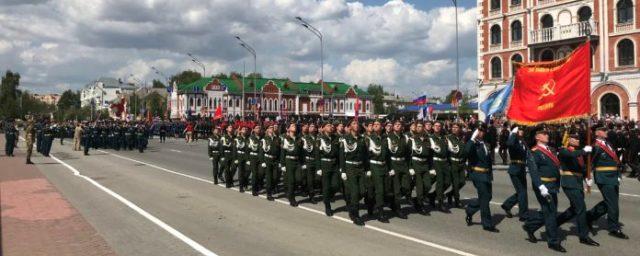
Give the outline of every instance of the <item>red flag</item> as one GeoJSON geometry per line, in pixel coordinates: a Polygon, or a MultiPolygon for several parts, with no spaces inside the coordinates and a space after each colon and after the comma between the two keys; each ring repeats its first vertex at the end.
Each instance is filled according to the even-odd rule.
{"type": "Polygon", "coordinates": [[[222,117],[222,109],[220,104],[216,109],[213,120],[221,119],[222,117]]]}
{"type": "Polygon", "coordinates": [[[517,70],[513,92],[507,112],[507,118],[522,125],[535,125],[541,123],[559,123],[574,119],[588,117],[590,109],[590,43],[586,42],[575,50],[572,54],[563,59],[551,62],[543,62],[524,64],[517,70]]]}
{"type": "Polygon", "coordinates": [[[360,107],[361,103],[360,104],[359,98],[356,98],[355,107],[354,105],[355,111],[355,117],[358,118],[359,114],[360,107]]]}

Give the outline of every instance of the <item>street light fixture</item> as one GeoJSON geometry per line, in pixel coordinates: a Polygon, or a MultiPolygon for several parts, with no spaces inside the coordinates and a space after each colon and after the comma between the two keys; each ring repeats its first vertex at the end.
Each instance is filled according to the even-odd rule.
{"type": "Polygon", "coordinates": [[[200,61],[192,54],[191,53],[187,53],[187,54],[191,59],[192,62],[199,66],[203,69],[202,77],[206,77],[206,72],[205,65],[200,61]]]}
{"type": "MultiPolygon", "coordinates": [[[[254,60],[253,84],[253,89],[254,95],[253,99],[257,102],[257,96],[256,91],[257,85],[256,81],[257,71],[257,56],[256,52],[253,47],[244,41],[238,36],[234,37],[240,42],[239,44],[253,56],[254,60]]],[[[242,104],[242,110],[241,110],[244,116],[244,83],[243,81],[242,104]]],[[[244,76],[243,74],[243,78],[244,80],[244,76]]]]}
{"type": "MultiPolygon", "coordinates": [[[[459,44],[458,23],[458,11],[457,0],[452,0],[455,10],[455,15],[456,35],[456,92],[459,92],[460,83],[459,76],[459,44]]],[[[457,111],[456,111],[459,118],[459,103],[457,103],[457,111]]]]}
{"type": "MultiPolygon", "coordinates": [[[[321,74],[321,85],[320,83],[321,89],[321,96],[323,104],[323,113],[324,111],[324,106],[326,106],[325,102],[324,101],[324,91],[323,62],[323,52],[324,50],[323,35],[321,32],[299,16],[296,16],[295,19],[298,20],[303,27],[310,31],[319,38],[320,42],[320,52],[321,74]]],[[[330,103],[330,115],[332,114],[333,106],[332,108],[332,103],[330,103]]]]}

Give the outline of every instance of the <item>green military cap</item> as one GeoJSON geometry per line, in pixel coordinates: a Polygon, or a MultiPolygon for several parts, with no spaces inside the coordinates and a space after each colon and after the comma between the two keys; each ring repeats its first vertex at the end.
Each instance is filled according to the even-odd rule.
{"type": "Polygon", "coordinates": [[[341,120],[336,119],[333,121],[333,125],[338,126],[336,125],[342,124],[341,120]]]}
{"type": "Polygon", "coordinates": [[[599,126],[598,126],[594,129],[597,131],[607,131],[607,127],[603,125],[599,126]]]}

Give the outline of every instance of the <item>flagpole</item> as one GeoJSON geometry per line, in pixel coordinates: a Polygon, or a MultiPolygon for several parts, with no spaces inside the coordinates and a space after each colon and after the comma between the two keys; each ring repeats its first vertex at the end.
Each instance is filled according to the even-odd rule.
{"type": "MultiPolygon", "coordinates": [[[[589,107],[587,123],[586,127],[587,131],[586,145],[591,145],[592,141],[591,120],[591,105],[589,105],[589,107]]],[[[587,159],[587,169],[586,178],[588,179],[592,179],[592,168],[591,164],[592,160],[590,156],[588,156],[587,159]]],[[[593,19],[592,17],[589,21],[589,28],[587,32],[587,35],[586,42],[590,42],[591,39],[592,29],[594,29],[593,23],[593,19]]],[[[591,186],[587,185],[586,189],[586,193],[589,194],[591,193],[591,186]]],[[[590,52],[589,57],[589,61],[591,67],[591,60],[592,62],[591,54],[590,52]]],[[[591,104],[591,100],[589,98],[589,104],[591,104]]]]}

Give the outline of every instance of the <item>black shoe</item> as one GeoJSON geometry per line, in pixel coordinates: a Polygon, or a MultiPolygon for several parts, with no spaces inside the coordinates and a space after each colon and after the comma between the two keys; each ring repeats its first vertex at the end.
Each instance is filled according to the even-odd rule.
{"type": "Polygon", "coordinates": [[[376,216],[378,221],[384,223],[389,223],[388,219],[382,208],[378,208],[377,212],[377,216],[376,216]]]}
{"type": "Polygon", "coordinates": [[[512,214],[510,209],[507,208],[503,205],[501,205],[501,207],[505,212],[506,217],[509,218],[513,218],[513,214],[512,214]]]}
{"type": "Polygon", "coordinates": [[[617,231],[610,231],[609,234],[610,235],[617,238],[624,239],[629,239],[629,237],[620,230],[615,230],[617,231]]]}
{"type": "Polygon", "coordinates": [[[32,161],[28,160],[27,159],[26,164],[28,164],[33,165],[34,163],[32,161]]]}
{"type": "Polygon", "coordinates": [[[472,226],[473,224],[472,220],[472,216],[467,214],[465,218],[465,223],[466,221],[467,226],[472,226]]]}
{"type": "Polygon", "coordinates": [[[351,215],[351,219],[353,223],[354,224],[358,226],[363,226],[364,224],[363,220],[358,216],[356,215],[352,216],[351,215]]]}
{"type": "Polygon", "coordinates": [[[258,196],[258,192],[256,191],[252,191],[252,196],[258,196]]]}
{"type": "Polygon", "coordinates": [[[566,249],[559,244],[555,244],[551,245],[548,245],[548,248],[558,252],[565,253],[566,253],[566,249]]]}
{"type": "Polygon", "coordinates": [[[299,206],[298,205],[298,203],[294,198],[290,198],[289,201],[290,206],[295,207],[299,206]]]}
{"type": "Polygon", "coordinates": [[[407,219],[407,215],[400,209],[399,209],[395,211],[396,216],[401,219],[407,219]]]}
{"type": "Polygon", "coordinates": [[[580,243],[585,244],[591,246],[600,246],[600,244],[589,237],[585,237],[587,238],[580,238],[580,243]]]}
{"type": "Polygon", "coordinates": [[[219,181],[218,180],[214,180],[214,185],[218,185],[219,183],[219,181]]]}
{"type": "Polygon", "coordinates": [[[333,216],[333,212],[329,203],[325,203],[325,215],[329,217],[333,216]]]}
{"type": "Polygon", "coordinates": [[[463,208],[461,203],[459,199],[455,199],[454,202],[454,207],[457,208],[463,208]]]}
{"type": "Polygon", "coordinates": [[[593,221],[592,221],[587,218],[587,224],[586,222],[588,230],[595,236],[596,235],[595,230],[593,227],[593,221]]]}
{"type": "Polygon", "coordinates": [[[239,191],[240,193],[244,193],[245,191],[244,187],[242,186],[240,186],[239,191]]]}
{"type": "Polygon", "coordinates": [[[495,233],[499,233],[500,231],[496,228],[493,226],[491,227],[483,227],[483,230],[495,233]]]}
{"type": "Polygon", "coordinates": [[[534,232],[529,231],[526,227],[527,226],[523,225],[522,228],[527,234],[528,237],[527,240],[532,243],[537,243],[537,238],[535,236],[534,232]]]}
{"type": "Polygon", "coordinates": [[[312,204],[316,204],[317,202],[317,200],[316,200],[314,195],[313,194],[309,196],[309,200],[312,204]]]}
{"type": "Polygon", "coordinates": [[[527,218],[525,217],[519,217],[519,221],[522,222],[526,222],[527,218]]]}
{"type": "Polygon", "coordinates": [[[273,196],[270,194],[268,195],[267,196],[267,200],[270,201],[274,201],[275,200],[273,196]]]}

